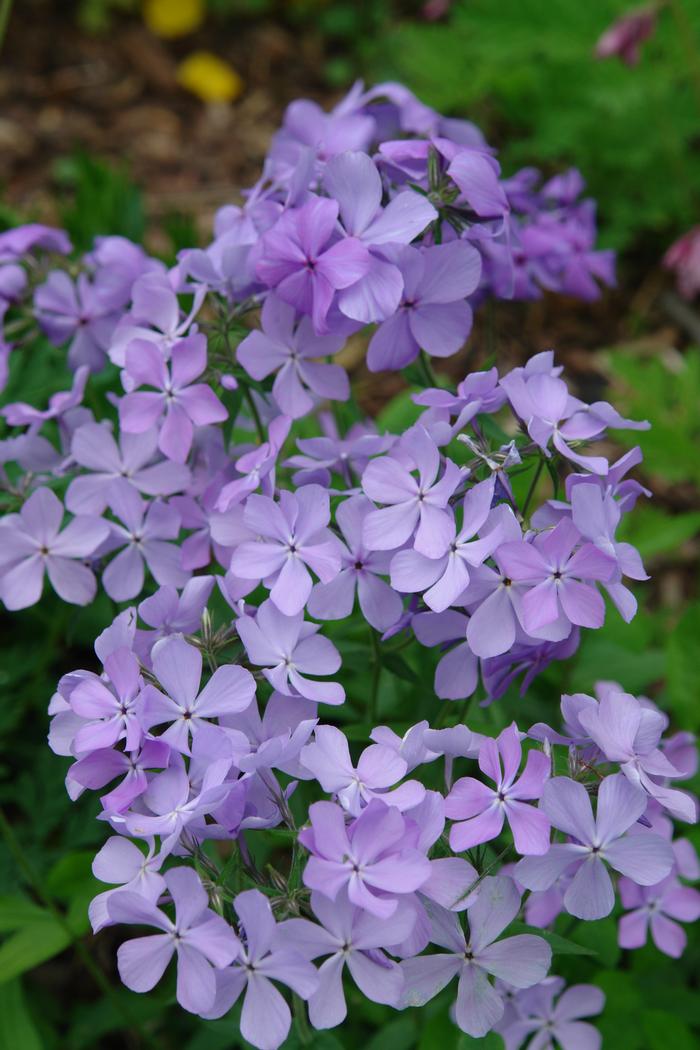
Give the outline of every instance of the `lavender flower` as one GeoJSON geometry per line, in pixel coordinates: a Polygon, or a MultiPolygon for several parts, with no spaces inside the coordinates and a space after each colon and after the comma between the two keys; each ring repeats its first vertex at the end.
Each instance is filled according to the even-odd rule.
{"type": "Polygon", "coordinates": [[[312,1025],[318,1029],[332,1028],[342,1023],[347,1015],[347,1006],[343,989],[343,970],[347,967],[354,982],[367,998],[374,1002],[398,1006],[403,989],[404,977],[400,966],[388,958],[384,950],[405,942],[415,923],[415,914],[410,909],[400,909],[390,918],[381,920],[351,903],[345,891],[341,891],[333,902],[317,891],[311,894],[311,907],[319,923],[300,918],[287,919],[278,926],[278,940],[311,959],[326,956],[318,972],[318,987],[309,1000],[309,1014],[312,1025]]]}
{"type": "Polygon", "coordinates": [[[415,891],[428,880],[430,873],[429,861],[416,847],[418,827],[410,825],[396,808],[374,798],[347,829],[343,811],[338,805],[327,802],[314,803],[309,810],[311,826],[299,832],[299,840],[312,854],[305,867],[303,877],[305,885],[334,901],[342,888],[346,887],[350,902],[381,919],[387,919],[396,913],[399,896],[415,891]]]}
{"type": "Polygon", "coordinates": [[[673,855],[667,843],[657,834],[625,834],[644,813],[647,803],[645,792],[631,785],[622,774],[605,777],[599,789],[597,816],[594,821],[590,800],[584,786],[565,777],[555,777],[545,785],[542,796],[542,806],[552,825],[570,836],[575,841],[553,845],[543,857],[526,857],[515,866],[515,878],[527,888],[538,891],[548,889],[565,870],[578,860],[582,862],[564,896],[565,910],[579,918],[593,920],[605,917],[613,909],[614,893],[605,862],[640,885],[654,885],[671,871],[673,855]]]}
{"type": "Polygon", "coordinates": [[[308,391],[320,398],[344,401],[348,399],[350,392],[347,374],[341,366],[323,363],[317,359],[333,355],[341,349],[346,339],[343,332],[320,336],[315,335],[309,318],[302,318],[298,323],[294,308],[274,295],[268,295],[261,314],[262,331],[254,331],[244,338],[237,348],[238,361],[254,379],[259,381],[276,371],[272,392],[276,402],[282,412],[294,419],[304,416],[314,408],[314,399],[308,391]]]}
{"type": "Polygon", "coordinates": [[[679,882],[676,876],[671,874],[657,884],[650,886],[640,886],[630,879],[620,878],[619,889],[621,902],[626,911],[619,921],[618,940],[621,947],[628,949],[637,949],[646,944],[649,932],[656,947],[665,954],[673,958],[679,958],[685,950],[687,937],[679,922],[696,922],[700,916],[700,892],[679,882]]]}
{"type": "Polygon", "coordinates": [[[283,300],[300,312],[311,316],[316,333],[323,336],[328,330],[327,317],[337,291],[355,283],[369,271],[371,259],[366,247],[357,238],[347,237],[330,244],[339,212],[338,202],[324,198],[312,198],[300,208],[288,210],[262,238],[256,269],[257,276],[283,300]]]}
{"type": "Polygon", "coordinates": [[[195,872],[188,868],[175,868],[165,874],[165,883],[175,905],[175,921],[141,895],[127,890],[111,896],[107,908],[111,921],[156,926],[163,933],[138,938],[122,945],[117,953],[120,978],[132,991],[148,992],[158,983],[173,956],[177,957],[177,1001],[188,1011],[201,1014],[212,1007],[216,994],[215,968],[225,967],[241,953],[240,942],[223,918],[209,909],[207,896],[195,872]]]}
{"type": "Polygon", "coordinates": [[[260,891],[253,889],[238,894],[233,904],[240,920],[242,940],[239,962],[217,974],[216,998],[213,1005],[199,1012],[208,1017],[219,1017],[226,1013],[244,992],[244,998],[241,1016],[241,1033],[245,1039],[260,1050],[277,1050],[287,1037],[291,1024],[291,1013],[284,998],[272,982],[277,982],[287,986],[304,999],[310,998],[319,984],[315,969],[299,950],[287,948],[272,915],[269,902],[260,891]]]}
{"type": "Polygon", "coordinates": [[[252,664],[263,667],[263,672],[275,689],[284,695],[304,697],[308,700],[336,705],[344,703],[345,689],[337,682],[320,682],[307,677],[333,674],[339,669],[341,662],[339,653],[330,641],[317,634],[320,627],[303,619],[303,615],[285,616],[269,600],[260,605],[255,619],[245,614],[236,621],[236,628],[252,664]]]}
{"type": "Polygon", "coordinates": [[[426,791],[418,781],[408,781],[399,787],[393,787],[407,773],[407,763],[394,751],[379,744],[370,745],[361,754],[356,767],[352,764],[347,739],[339,729],[328,724],[315,727],[314,742],[301,749],[300,762],[319,782],[325,791],[335,795],[343,808],[353,817],[359,816],[363,808],[373,797],[404,811],[421,803],[426,791]]]}
{"type": "Polygon", "coordinates": [[[103,519],[86,515],[78,515],[61,531],[64,512],[62,504],[50,489],[38,488],[26,501],[18,514],[7,515],[0,520],[0,596],[7,609],[18,610],[35,604],[41,597],[45,571],[53,588],[63,600],[73,604],[86,605],[95,597],[96,583],[93,573],[81,560],[92,555],[109,534],[109,527],[103,519]]]}
{"type": "Polygon", "coordinates": [[[534,750],[528,752],[525,768],[521,776],[517,776],[522,754],[522,749],[516,725],[514,723],[499,734],[497,740],[487,739],[481,743],[478,759],[480,770],[497,785],[494,789],[471,777],[459,779],[453,786],[446,800],[446,816],[457,821],[450,830],[450,846],[456,853],[488,841],[499,835],[506,818],[513,833],[516,851],[521,854],[544,854],[548,852],[550,826],[546,813],[527,804],[522,800],[535,800],[540,798],[550,771],[550,760],[541,752],[534,750]]]}
{"type": "Polygon", "coordinates": [[[434,356],[443,357],[451,356],[463,345],[472,327],[472,311],[465,298],[477,289],[481,270],[481,259],[477,250],[460,240],[418,251],[411,246],[395,250],[392,257],[403,278],[403,294],[398,310],[387,320],[382,323],[370,341],[367,362],[372,371],[403,368],[417,357],[421,349],[434,356]]]}
{"type": "Polygon", "coordinates": [[[242,543],[233,553],[231,567],[233,573],[245,579],[265,580],[270,589],[270,599],[283,614],[291,616],[301,612],[311,592],[312,584],[309,568],[325,583],[330,582],[340,571],[339,547],[328,527],[330,512],[328,493],[318,486],[310,485],[298,490],[296,494],[281,491],[279,504],[265,496],[252,494],[247,498],[244,519],[249,529],[259,537],[258,541],[242,543]]]}
{"type": "Polygon", "coordinates": [[[308,613],[316,618],[324,620],[343,619],[352,613],[356,594],[361,611],[368,623],[377,630],[384,631],[398,620],[403,609],[401,598],[380,576],[389,572],[390,556],[386,551],[367,551],[363,541],[364,522],[374,510],[373,504],[364,496],[360,495],[346,500],[337,507],[335,514],[336,522],[342,532],[345,544],[337,543],[340,559],[340,571],[331,581],[316,583],[307,602],[308,613]]]}
{"type": "Polygon", "coordinates": [[[184,463],[190,450],[195,427],[223,421],[227,418],[227,410],[207,384],[194,382],[206,369],[206,341],[203,336],[194,335],[176,342],[172,348],[170,371],[157,346],[146,340],[133,340],[127,348],[125,358],[126,374],[130,387],[145,385],[155,387],[159,392],[128,392],[119,404],[121,426],[126,433],[143,433],[158,423],[165,414],[158,436],[158,446],[165,456],[179,463],[184,463]]]}
{"type": "Polygon", "coordinates": [[[442,477],[437,481],[440,465],[440,454],[429,434],[422,426],[416,425],[402,437],[400,450],[405,458],[401,460],[394,454],[372,460],[362,476],[363,489],[370,499],[389,505],[368,515],[363,526],[363,541],[370,550],[389,550],[398,548],[415,535],[413,544],[417,552],[434,559],[445,553],[455,534],[454,518],[448,507],[449,499],[462,478],[462,471],[448,458],[442,477]],[[413,471],[418,471],[418,480],[413,475],[413,471]]]}
{"type": "Polygon", "coordinates": [[[496,940],[515,918],[520,908],[520,896],[512,880],[504,876],[483,878],[475,903],[468,910],[469,940],[465,935],[455,914],[437,906],[429,906],[432,941],[448,952],[405,960],[402,964],[406,985],[403,1001],[406,1006],[422,1006],[440,992],[454,977],[459,976],[455,1015],[458,1026],[473,1038],[481,1038],[500,1021],[504,1011],[503,1000],[488,980],[489,974],[517,988],[528,988],[543,979],[550,965],[551,951],[547,943],[537,936],[526,934],[496,940]]]}
{"type": "Polygon", "coordinates": [[[110,523],[111,537],[108,542],[109,550],[122,548],[105,569],[102,579],[106,592],[116,601],[128,600],[137,596],[143,588],[145,563],[160,585],[184,586],[190,575],[180,568],[180,551],[171,541],[176,540],[180,530],[180,519],[175,509],[158,500],[146,505],[128,482],[115,481],[112,487],[109,502],[110,509],[123,524],[110,523]]]}

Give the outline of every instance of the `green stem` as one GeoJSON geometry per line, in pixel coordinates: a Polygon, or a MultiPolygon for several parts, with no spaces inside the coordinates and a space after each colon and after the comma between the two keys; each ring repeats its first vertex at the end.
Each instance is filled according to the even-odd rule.
{"type": "Polygon", "coordinates": [[[306,1014],[306,1008],[303,999],[295,993],[293,995],[293,1006],[294,1022],[297,1034],[300,1042],[303,1046],[307,1046],[311,1045],[313,1038],[306,1014]]]}
{"type": "Polygon", "coordinates": [[[13,5],[13,0],[0,0],[0,48],[2,48],[5,38],[13,5]]]}
{"type": "Polygon", "coordinates": [[[127,1026],[139,1034],[145,1044],[154,1048],[159,1048],[161,1044],[142,1028],[138,1021],[133,1018],[113,988],[105,975],[95,962],[83,943],[76,935],[67,919],[47,892],[42,887],[40,878],[27,858],[1,806],[0,809],[0,833],[26,882],[35,895],[65,932],[85,968],[90,974],[102,993],[113,1001],[116,1011],[122,1015],[127,1026]]]}
{"type": "Polygon", "coordinates": [[[438,386],[437,380],[430,364],[428,357],[425,352],[421,350],[419,355],[418,362],[420,369],[423,374],[424,383],[426,387],[434,387],[438,386]]]}
{"type": "Polygon", "coordinates": [[[522,516],[524,520],[527,516],[527,513],[532,499],[544,468],[544,458],[540,458],[539,462],[525,499],[522,511],[522,516]]]}
{"type": "Polygon", "coordinates": [[[368,719],[371,727],[375,726],[377,711],[379,686],[382,668],[380,647],[377,634],[373,628],[369,627],[372,655],[372,671],[371,686],[368,713],[368,719]]]}
{"type": "Polygon", "coordinates": [[[258,438],[260,444],[264,443],[266,439],[265,431],[262,422],[261,418],[250,389],[247,385],[243,385],[244,395],[246,401],[253,419],[258,438]]]}

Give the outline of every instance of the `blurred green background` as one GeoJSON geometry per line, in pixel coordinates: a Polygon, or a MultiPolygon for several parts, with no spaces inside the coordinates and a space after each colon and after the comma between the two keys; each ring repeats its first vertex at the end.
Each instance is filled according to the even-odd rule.
{"type": "MultiPolygon", "coordinates": [[[[452,4],[371,0],[150,0],[27,0],[14,4],[0,60],[0,223],[39,220],[65,224],[80,249],[97,234],[123,233],[169,260],[184,244],[205,243],[212,213],[253,179],[287,102],[302,95],[330,106],[355,79],[400,79],[442,112],[474,119],[497,148],[506,175],[529,163],[551,172],[578,165],[599,205],[601,244],[620,250],[619,287],[592,305],[547,296],[534,304],[498,304],[489,323],[498,358],[511,364],[554,345],[578,389],[607,394],[625,414],[652,421],[652,431],[634,435],[646,454],[641,476],[656,498],[631,514],[625,537],[639,546],[653,579],[638,589],[641,613],[629,627],[612,611],[603,630],[588,635],[572,667],[549,669],[523,701],[509,693],[493,711],[476,715],[490,731],[513,718],[555,718],[561,691],[590,690],[601,676],[656,699],[679,729],[700,729],[700,605],[697,586],[700,519],[700,359],[697,304],[681,302],[659,260],[670,243],[700,220],[700,4],[689,0],[669,1],[637,67],[592,58],[597,37],[628,4],[614,0],[458,0],[452,4]]],[[[85,907],[99,887],[90,873],[90,860],[105,837],[90,798],[70,804],[62,785],[66,764],[46,749],[47,704],[61,672],[94,663],[92,641],[116,611],[104,594],[87,610],[68,608],[48,594],[37,608],[2,619],[0,747],[0,1050],[81,1050],[153,1047],[216,1050],[242,1045],[230,1021],[202,1024],[176,1008],[168,985],[142,998],[123,990],[116,977],[114,932],[90,936],[85,907]]],[[[599,982],[609,997],[600,1025],[606,1047],[622,1050],[689,1050],[698,1045],[700,1003],[694,989],[700,958],[697,935],[679,963],[652,950],[620,953],[612,917],[578,932],[591,954],[556,957],[554,969],[571,980],[599,982]]],[[[464,1050],[473,1043],[449,1023],[444,996],[420,1012],[394,1013],[350,995],[350,1018],[341,1029],[305,1038],[293,1031],[288,1046],[312,1045],[320,1050],[464,1050]]],[[[411,722],[435,714],[431,662],[422,658],[384,674],[381,713],[411,722]]],[[[386,427],[400,425],[408,406],[401,378],[369,382],[360,367],[355,378],[364,402],[386,427]]],[[[39,357],[23,370],[21,397],[40,404],[55,387],[57,373],[39,357]]],[[[351,692],[364,690],[362,662],[338,633],[351,692]]],[[[460,375],[484,358],[480,326],[453,370],[460,375]]],[[[480,1044],[491,1050],[503,1042],[493,1034],[480,1044]]]]}

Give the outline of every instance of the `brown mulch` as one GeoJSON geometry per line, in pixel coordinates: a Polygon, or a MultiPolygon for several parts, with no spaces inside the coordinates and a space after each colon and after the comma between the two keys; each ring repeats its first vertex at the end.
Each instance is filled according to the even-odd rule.
{"type": "Polygon", "coordinates": [[[198,32],[179,40],[161,41],[135,17],[114,17],[111,33],[93,36],[79,29],[73,6],[65,0],[25,0],[15,7],[0,60],[0,182],[5,203],[25,214],[45,219],[53,217],[53,174],[56,161],[81,150],[108,160],[127,163],[131,175],[145,192],[148,215],[156,218],[175,210],[201,215],[205,225],[216,207],[235,198],[238,188],[254,182],[266,150],[288,102],[301,95],[323,97],[324,86],[318,74],[324,59],[322,39],[311,30],[296,39],[288,28],[275,22],[251,21],[217,23],[210,19],[198,32]],[[181,58],[197,49],[210,50],[229,62],[245,81],[245,91],[233,105],[206,105],[177,86],[176,67],[181,58]]]}

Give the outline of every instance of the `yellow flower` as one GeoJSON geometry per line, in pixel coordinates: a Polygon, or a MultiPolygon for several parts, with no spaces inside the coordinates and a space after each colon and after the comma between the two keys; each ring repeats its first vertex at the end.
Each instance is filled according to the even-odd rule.
{"type": "Polygon", "coordinates": [[[230,102],[239,97],[244,88],[244,82],[237,72],[226,62],[210,52],[198,51],[192,53],[180,63],[177,72],[178,83],[205,102],[230,102]]]}
{"type": "Polygon", "coordinates": [[[206,11],[206,0],[145,0],[143,11],[144,20],[149,29],[156,35],[167,38],[173,38],[186,35],[197,29],[204,19],[206,11]]]}

